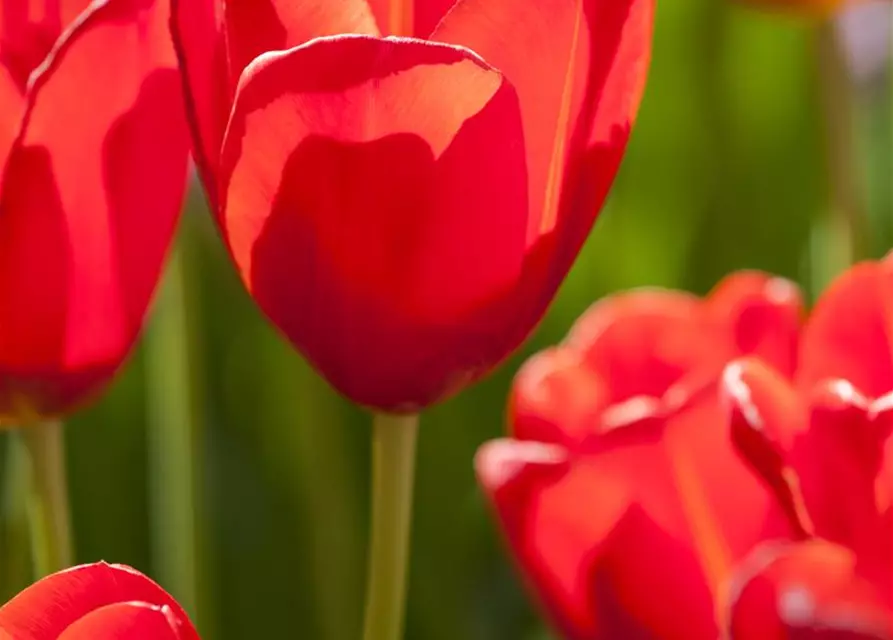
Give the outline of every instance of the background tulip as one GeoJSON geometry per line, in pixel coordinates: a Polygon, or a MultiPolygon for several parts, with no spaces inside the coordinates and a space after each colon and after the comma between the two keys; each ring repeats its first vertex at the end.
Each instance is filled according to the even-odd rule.
{"type": "Polygon", "coordinates": [[[886,300],[893,284],[892,257],[882,261],[860,263],[842,274],[822,295],[804,329],[795,386],[785,377],[758,362],[739,363],[735,379],[726,389],[731,407],[730,422],[743,457],[777,494],[781,503],[790,502],[789,491],[779,491],[782,473],[795,479],[796,492],[811,541],[761,550],[774,559],[763,563],[757,554],[740,568],[740,584],[729,604],[731,638],[784,637],[785,629],[800,628],[805,637],[819,637],[830,628],[853,638],[889,638],[893,632],[893,516],[888,496],[893,495],[893,458],[891,454],[893,379],[890,366],[889,316],[886,300]],[[785,620],[785,615],[767,606],[768,598],[779,602],[789,597],[805,601],[804,620],[785,620]]]}
{"type": "Polygon", "coordinates": [[[24,590],[0,609],[0,637],[19,640],[198,640],[198,636],[187,615],[175,600],[153,581],[130,567],[101,563],[82,565],[46,577],[24,590]]]}
{"type": "Polygon", "coordinates": [[[514,381],[510,410],[511,439],[493,441],[480,449],[475,462],[479,478],[492,502],[513,553],[531,587],[564,637],[575,639],[609,638],[712,639],[718,635],[713,606],[733,565],[763,539],[791,535],[791,524],[771,493],[738,457],[723,423],[717,390],[724,362],[732,354],[756,353],[783,368],[791,367],[799,332],[801,299],[791,283],[751,272],[728,278],[705,300],[673,291],[632,292],[604,299],[579,319],[563,343],[528,360],[514,381]]]}
{"type": "Polygon", "coordinates": [[[442,399],[488,371],[529,335],[573,262],[601,206],[621,160],[642,93],[649,56],[653,8],[651,0],[532,3],[460,1],[456,3],[342,3],[230,2],[225,9],[208,0],[197,9],[175,1],[178,17],[174,31],[191,96],[194,140],[208,191],[228,247],[251,294],[274,323],[340,391],[358,403],[389,411],[412,412],[442,399]],[[421,39],[382,38],[388,33],[421,39]]]}

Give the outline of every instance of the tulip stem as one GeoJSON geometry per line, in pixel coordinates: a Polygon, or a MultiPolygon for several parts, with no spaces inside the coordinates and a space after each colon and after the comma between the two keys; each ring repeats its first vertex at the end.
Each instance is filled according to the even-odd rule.
{"type": "Polygon", "coordinates": [[[371,538],[368,566],[364,640],[400,640],[403,631],[416,446],[418,423],[418,415],[400,415],[376,414],[373,422],[372,459],[372,497],[371,538]]]}
{"type": "Polygon", "coordinates": [[[865,258],[868,252],[868,231],[867,214],[861,192],[854,134],[853,91],[847,69],[843,51],[832,20],[826,20],[819,26],[817,36],[817,53],[821,87],[825,127],[827,176],[832,214],[830,235],[834,244],[832,255],[837,254],[842,268],[865,258]]]}
{"type": "Polygon", "coordinates": [[[28,509],[34,570],[38,577],[42,577],[72,565],[72,547],[65,460],[64,433],[62,424],[57,421],[48,421],[26,426],[19,430],[20,439],[27,456],[28,490],[29,494],[28,509]]]}

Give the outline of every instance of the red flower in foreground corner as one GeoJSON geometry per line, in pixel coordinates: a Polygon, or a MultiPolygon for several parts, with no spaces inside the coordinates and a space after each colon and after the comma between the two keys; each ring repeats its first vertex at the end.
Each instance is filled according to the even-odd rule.
{"type": "Polygon", "coordinates": [[[217,220],[247,288],[266,314],[336,388],[356,402],[387,411],[418,411],[484,374],[516,348],[538,322],[590,230],[619,166],[641,97],[650,54],[653,0],[310,0],[244,0],[192,2],[175,0],[174,34],[188,86],[196,154],[217,220]]]}
{"type": "Polygon", "coordinates": [[[169,11],[164,0],[55,0],[23,0],[0,5],[0,332],[0,417],[15,422],[64,412],[108,379],[126,356],[137,335],[178,218],[187,174],[188,141],[176,62],[167,27],[169,11]]]}
{"type": "Polygon", "coordinates": [[[761,362],[745,361],[729,366],[725,390],[731,402],[731,427],[742,454],[777,493],[781,503],[800,502],[804,508],[795,514],[809,535],[785,544],[773,543],[755,550],[752,559],[743,565],[729,607],[729,636],[739,640],[782,640],[789,637],[889,640],[893,637],[893,421],[893,277],[893,256],[884,261],[860,264],[846,272],[824,293],[804,331],[801,346],[801,359],[794,385],[761,362]],[[797,482],[782,482],[782,477],[795,478],[797,482]]]}
{"type": "Polygon", "coordinates": [[[510,407],[511,438],[484,444],[475,461],[479,479],[493,502],[511,548],[553,622],[567,638],[578,640],[609,639],[716,640],[718,631],[714,610],[732,566],[766,537],[791,537],[791,525],[769,491],[737,454],[725,426],[717,388],[725,363],[739,355],[756,355],[790,375],[794,368],[801,313],[800,295],[791,283],[752,272],[729,277],[705,300],[679,292],[649,290],[620,294],[598,303],[578,321],[563,344],[538,354],[523,367],[515,380],[510,407]]]}
{"type": "Polygon", "coordinates": [[[180,605],[156,583],[130,567],[100,563],[78,566],[46,577],[24,590],[0,609],[0,640],[198,640],[199,636],[180,605]]]}

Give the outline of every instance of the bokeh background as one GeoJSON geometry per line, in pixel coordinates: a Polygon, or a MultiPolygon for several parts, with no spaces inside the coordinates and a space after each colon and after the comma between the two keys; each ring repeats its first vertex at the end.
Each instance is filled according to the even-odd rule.
{"type": "MultiPolygon", "coordinates": [[[[650,82],[629,151],[612,194],[585,249],[544,322],[527,345],[489,379],[423,416],[417,472],[407,638],[421,640],[544,640],[551,637],[521,588],[473,477],[472,459],[478,444],[503,432],[505,399],[512,375],[527,354],[558,340],[587,305],[614,291],[645,285],[678,287],[704,293],[727,272],[741,268],[760,268],[798,281],[810,300],[850,258],[853,244],[862,257],[879,257],[893,246],[893,104],[890,89],[889,12],[881,5],[866,6],[832,25],[757,11],[718,0],[662,0],[659,9],[650,82]],[[847,236],[846,216],[856,214],[864,233],[853,243],[847,236]],[[848,42],[849,57],[828,56],[833,43],[848,42]]],[[[365,576],[369,475],[369,417],[340,400],[267,324],[245,294],[225,256],[197,186],[192,187],[173,268],[179,272],[162,287],[147,337],[106,396],[71,420],[67,430],[69,477],[78,561],[106,560],[131,564],[162,582],[192,610],[205,639],[295,638],[349,640],[359,637],[365,576]],[[175,537],[191,523],[178,514],[192,480],[198,495],[196,553],[178,551],[175,537]],[[177,586],[195,573],[200,588],[195,602],[177,586]],[[188,336],[178,330],[178,313],[187,312],[188,336]]],[[[0,596],[4,600],[30,582],[25,514],[17,487],[21,462],[5,434],[0,441],[3,486],[0,537],[0,596]]]]}

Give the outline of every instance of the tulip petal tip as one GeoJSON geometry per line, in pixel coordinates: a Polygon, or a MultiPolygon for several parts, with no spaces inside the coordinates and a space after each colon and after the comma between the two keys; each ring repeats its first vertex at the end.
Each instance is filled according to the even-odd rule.
{"type": "Polygon", "coordinates": [[[745,364],[740,361],[734,361],[725,367],[722,376],[722,389],[734,412],[740,413],[749,427],[757,431],[762,431],[764,427],[762,418],[753,400],[750,388],[745,380],[745,364]]]}
{"type": "Polygon", "coordinates": [[[474,464],[476,473],[482,485],[490,492],[496,491],[508,484],[520,475],[523,471],[531,466],[550,466],[563,463],[566,459],[566,453],[561,447],[533,441],[521,441],[504,438],[488,442],[481,446],[475,457],[474,464]]]}

